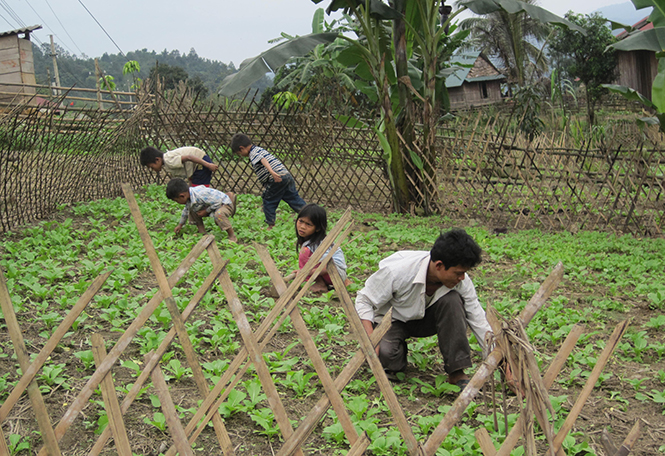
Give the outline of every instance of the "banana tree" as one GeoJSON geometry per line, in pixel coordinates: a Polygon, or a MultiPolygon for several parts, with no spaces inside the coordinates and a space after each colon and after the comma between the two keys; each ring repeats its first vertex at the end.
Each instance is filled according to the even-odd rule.
{"type": "MultiPolygon", "coordinates": [[[[377,101],[381,109],[381,124],[377,130],[388,161],[396,211],[403,212],[407,210],[410,202],[417,200],[417,195],[410,193],[403,158],[399,126],[413,125],[415,113],[407,104],[421,101],[424,124],[423,139],[424,148],[419,151],[412,149],[407,139],[405,148],[419,172],[419,176],[410,176],[414,187],[424,189],[426,211],[429,194],[436,191],[434,168],[436,154],[434,148],[435,128],[439,115],[439,107],[446,94],[443,82],[451,71],[442,71],[442,44],[448,33],[455,29],[450,27],[454,18],[467,8],[477,14],[485,14],[501,10],[516,13],[522,11],[539,21],[559,24],[580,30],[581,28],[539,7],[515,0],[468,0],[461,2],[461,8],[451,14],[443,24],[439,24],[438,0],[391,0],[395,9],[379,0],[332,0],[327,9],[328,13],[341,9],[351,13],[356,20],[358,27],[358,39],[342,35],[333,36],[347,42],[348,47],[337,55],[338,62],[354,68],[357,76],[356,88],[377,101]],[[420,61],[415,65],[403,62],[416,57],[420,61]],[[400,25],[391,29],[393,23],[400,25]]],[[[240,71],[229,80],[240,83],[232,88],[236,92],[251,79],[245,75],[257,68],[265,73],[272,52],[276,47],[242,63],[240,71]]],[[[220,93],[227,94],[231,92],[226,82],[220,93]]],[[[281,53],[281,65],[287,60],[286,53],[281,53]]],[[[270,64],[270,70],[276,70],[275,64],[270,64]]],[[[317,4],[324,0],[311,0],[317,4]]]]}
{"type": "Polygon", "coordinates": [[[631,0],[637,10],[649,7],[654,7],[648,19],[653,25],[653,29],[639,31],[610,46],[617,50],[624,51],[646,50],[654,51],[658,60],[658,72],[652,84],[651,100],[632,89],[622,86],[609,84],[603,85],[610,90],[620,94],[628,99],[641,102],[645,106],[656,111],[655,117],[640,118],[641,122],[659,125],[660,131],[665,132],[665,0],[631,0]]]}
{"type": "MultiPolygon", "coordinates": [[[[340,56],[349,65],[356,65],[357,74],[371,76],[378,92],[385,124],[386,139],[391,149],[390,158],[391,172],[396,191],[397,210],[406,209],[404,203],[416,200],[419,193],[423,195],[425,214],[435,207],[437,186],[435,172],[435,166],[437,154],[434,147],[436,135],[436,124],[440,116],[440,107],[447,94],[443,82],[451,71],[442,70],[445,42],[451,39],[446,35],[453,31],[452,22],[463,10],[469,9],[478,14],[485,14],[498,11],[506,11],[513,14],[523,12],[540,22],[560,24],[584,32],[580,27],[537,6],[514,0],[468,0],[460,2],[461,8],[450,14],[440,25],[439,2],[435,0],[391,0],[391,7],[376,0],[333,0],[327,8],[328,12],[344,9],[351,12],[362,26],[363,40],[345,39],[352,45],[349,52],[340,56]],[[415,111],[410,104],[415,100],[419,100],[422,108],[423,132],[422,148],[417,152],[409,140],[414,122],[415,111]],[[411,158],[411,162],[418,168],[416,175],[401,176],[405,168],[402,158],[402,149],[411,158]],[[380,21],[393,21],[393,47],[388,49],[390,42],[381,36],[386,29],[380,21]],[[391,90],[395,85],[392,80],[398,81],[399,105],[392,104],[391,90]],[[408,188],[398,187],[410,182],[421,191],[403,195],[408,188]],[[393,128],[389,123],[399,117],[400,123],[393,128]],[[394,65],[386,66],[386,58],[394,59],[394,65]],[[410,65],[408,60],[419,59],[410,65]]],[[[466,38],[466,33],[456,35],[458,40],[466,38]]],[[[316,4],[323,0],[311,0],[316,4]]]]}

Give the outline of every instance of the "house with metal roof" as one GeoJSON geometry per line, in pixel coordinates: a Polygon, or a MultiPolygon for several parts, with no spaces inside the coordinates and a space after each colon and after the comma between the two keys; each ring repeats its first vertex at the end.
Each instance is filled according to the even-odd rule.
{"type": "Polygon", "coordinates": [[[451,65],[459,68],[448,77],[445,82],[449,95],[452,110],[456,109],[491,104],[501,101],[501,84],[506,78],[479,50],[455,55],[451,58],[451,65]]]}
{"type": "Polygon", "coordinates": [[[0,33],[0,103],[15,103],[19,101],[26,101],[32,99],[36,92],[34,85],[36,84],[32,46],[30,39],[30,33],[43,27],[36,25],[0,33]]]}

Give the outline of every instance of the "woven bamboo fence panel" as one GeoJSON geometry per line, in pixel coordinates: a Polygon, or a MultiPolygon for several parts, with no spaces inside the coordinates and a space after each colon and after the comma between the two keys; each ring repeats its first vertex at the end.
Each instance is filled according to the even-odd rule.
{"type": "Polygon", "coordinates": [[[444,212],[456,218],[477,219],[496,229],[520,229],[538,227],[547,230],[594,230],[662,237],[665,226],[665,138],[655,130],[640,132],[631,148],[625,147],[626,126],[619,125],[601,137],[593,149],[589,143],[576,143],[569,137],[543,135],[531,144],[514,136],[502,136],[500,123],[495,118],[481,126],[480,117],[467,119],[453,130],[444,130],[438,139],[441,152],[439,195],[444,212]]]}
{"type": "Polygon", "coordinates": [[[267,110],[260,110],[256,98],[246,100],[241,110],[235,107],[197,105],[187,95],[168,99],[157,97],[152,111],[147,134],[148,142],[164,151],[185,145],[194,145],[206,151],[223,169],[213,176],[213,184],[219,189],[242,193],[261,194],[262,188],[254,174],[248,159],[234,154],[229,149],[231,138],[237,131],[248,135],[255,144],[271,152],[284,163],[296,180],[300,194],[307,202],[314,202],[331,207],[345,207],[349,205],[363,211],[389,211],[392,206],[391,192],[379,143],[372,129],[352,127],[346,123],[318,110],[303,112],[296,106],[289,110],[281,111],[273,107],[267,110]]]}
{"type": "Polygon", "coordinates": [[[0,118],[0,231],[7,231],[14,227],[52,214],[59,205],[122,195],[119,183],[126,182],[141,185],[150,182],[151,176],[138,165],[134,151],[143,144],[138,128],[139,116],[122,117],[113,112],[94,109],[77,110],[72,112],[65,111],[58,115],[28,108],[14,110],[0,118]]]}
{"type": "MultiPolygon", "coordinates": [[[[17,108],[0,117],[0,232],[51,215],[59,205],[121,195],[120,182],[129,182],[138,187],[150,183],[164,183],[168,176],[155,174],[139,166],[138,150],[150,144],[164,151],[183,146],[200,146],[221,168],[212,177],[216,189],[259,195],[262,190],[247,159],[231,153],[229,146],[233,133],[242,132],[283,161],[295,178],[304,200],[336,208],[349,206],[365,212],[389,212],[393,207],[387,168],[374,128],[349,123],[316,108],[306,112],[296,105],[287,110],[262,109],[255,96],[229,105],[201,103],[182,92],[138,96],[138,105],[130,110],[79,110],[56,113],[17,108]]],[[[496,229],[603,230],[618,233],[628,232],[648,236],[663,236],[664,218],[665,161],[662,135],[653,130],[641,131],[631,123],[618,123],[591,142],[567,131],[553,136],[542,135],[531,143],[507,127],[505,113],[492,115],[480,110],[441,127],[436,138],[437,162],[424,164],[436,170],[435,174],[419,173],[410,153],[404,156],[409,175],[412,198],[411,213],[434,212],[462,221],[477,221],[496,229]]],[[[416,154],[423,140],[416,138],[416,154]]]]}

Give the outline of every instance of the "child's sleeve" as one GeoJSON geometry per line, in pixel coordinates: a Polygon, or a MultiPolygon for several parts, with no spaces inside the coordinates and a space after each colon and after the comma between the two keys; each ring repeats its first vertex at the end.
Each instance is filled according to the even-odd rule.
{"type": "Polygon", "coordinates": [[[189,212],[189,207],[187,206],[186,205],[181,214],[179,225],[184,226],[186,223],[188,218],[189,212]]]}
{"type": "Polygon", "coordinates": [[[298,261],[299,265],[299,269],[302,269],[306,264],[309,260],[313,253],[308,247],[302,247],[299,253],[298,261]]]}

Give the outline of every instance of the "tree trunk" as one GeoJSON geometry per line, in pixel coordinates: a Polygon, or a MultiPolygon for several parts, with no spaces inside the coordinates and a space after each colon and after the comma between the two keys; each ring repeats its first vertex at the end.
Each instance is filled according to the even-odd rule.
{"type": "Polygon", "coordinates": [[[384,69],[384,65],[386,56],[383,54],[377,72],[374,76],[377,83],[382,108],[384,127],[385,125],[385,135],[390,147],[391,155],[390,168],[389,172],[392,177],[393,193],[395,207],[394,210],[401,213],[408,211],[409,203],[409,199],[408,182],[406,176],[394,114],[390,97],[390,86],[384,69]]]}
{"type": "MultiPolygon", "coordinates": [[[[403,139],[405,143],[399,142],[401,152],[403,156],[409,156],[411,151],[415,151],[414,144],[415,139],[414,126],[415,122],[414,117],[414,108],[411,94],[409,89],[403,82],[398,82],[398,89],[401,111],[398,115],[396,129],[403,139]]],[[[406,36],[406,29],[403,19],[393,20],[393,42],[395,53],[395,60],[396,72],[398,81],[403,77],[408,77],[408,62],[406,36]]],[[[420,182],[420,171],[416,168],[407,160],[404,164],[404,171],[410,178],[406,182],[420,182]]],[[[391,0],[390,5],[396,10],[402,14],[406,12],[406,0],[391,0]]],[[[418,192],[409,184],[408,189],[409,194],[408,196],[409,202],[417,204],[422,203],[418,198],[418,192]]]]}
{"type": "Polygon", "coordinates": [[[591,132],[592,128],[595,123],[595,114],[594,105],[595,101],[589,91],[588,87],[587,85],[586,90],[587,112],[589,124],[589,132],[591,132]]]}

